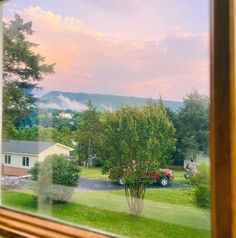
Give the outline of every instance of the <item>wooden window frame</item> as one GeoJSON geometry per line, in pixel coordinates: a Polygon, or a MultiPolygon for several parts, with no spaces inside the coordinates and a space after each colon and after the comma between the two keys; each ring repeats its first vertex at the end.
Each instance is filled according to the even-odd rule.
{"type": "MultiPolygon", "coordinates": [[[[210,0],[211,4],[211,22],[211,47],[210,59],[211,65],[210,96],[211,100],[210,119],[210,146],[211,168],[211,196],[212,204],[211,208],[212,232],[212,237],[217,238],[227,237],[228,238],[236,238],[236,187],[234,183],[236,180],[236,98],[235,81],[235,49],[234,42],[235,38],[234,22],[236,9],[234,3],[236,0],[210,0]]],[[[60,238],[71,237],[94,238],[111,237],[114,235],[106,234],[101,234],[95,231],[91,231],[47,219],[25,214],[2,207],[0,207],[0,233],[7,237],[41,237],[60,238]]],[[[2,63],[0,58],[0,65],[2,63]]]]}
{"type": "Polygon", "coordinates": [[[210,57],[211,67],[210,95],[211,99],[210,122],[210,147],[211,169],[211,199],[212,237],[217,238],[227,237],[228,238],[236,238],[236,190],[234,181],[236,181],[236,153],[235,149],[236,135],[236,119],[235,114],[236,108],[235,99],[236,101],[235,80],[235,31],[235,0],[211,0],[211,53],[210,57]]]}

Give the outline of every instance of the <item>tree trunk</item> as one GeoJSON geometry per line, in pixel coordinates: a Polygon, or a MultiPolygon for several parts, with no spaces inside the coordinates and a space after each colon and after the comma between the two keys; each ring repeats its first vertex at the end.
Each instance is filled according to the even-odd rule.
{"type": "Polygon", "coordinates": [[[90,160],[91,154],[91,139],[89,135],[88,148],[88,154],[87,163],[87,167],[89,167],[90,160]]]}
{"type": "Polygon", "coordinates": [[[197,158],[197,154],[198,153],[194,152],[192,154],[192,161],[195,162],[196,162],[197,158]]]}
{"type": "Polygon", "coordinates": [[[131,214],[134,215],[138,216],[141,215],[143,209],[144,203],[144,198],[146,190],[146,184],[144,183],[137,182],[136,184],[130,185],[125,186],[125,193],[127,201],[131,214]]]}

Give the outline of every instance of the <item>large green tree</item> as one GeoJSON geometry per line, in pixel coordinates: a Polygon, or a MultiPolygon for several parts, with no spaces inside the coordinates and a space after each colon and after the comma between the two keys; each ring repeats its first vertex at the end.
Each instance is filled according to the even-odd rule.
{"type": "Polygon", "coordinates": [[[78,128],[76,132],[75,133],[75,138],[77,145],[76,151],[78,156],[80,160],[85,162],[85,166],[92,166],[92,161],[96,156],[98,147],[100,131],[101,129],[99,120],[100,114],[97,110],[95,106],[90,102],[92,101],[88,101],[87,106],[87,110],[86,110],[78,117],[78,121],[77,123],[78,128]]]}
{"type": "Polygon", "coordinates": [[[24,22],[22,18],[17,14],[15,14],[15,19],[9,22],[4,22],[3,27],[3,101],[3,138],[11,138],[14,134],[14,130],[19,128],[25,124],[35,114],[36,108],[36,100],[32,93],[32,90],[37,87],[37,83],[43,79],[46,74],[50,74],[54,72],[54,64],[49,65],[44,63],[45,59],[41,55],[34,53],[34,48],[38,45],[29,41],[27,38],[33,34],[32,26],[32,22],[24,22]]]}
{"type": "Polygon", "coordinates": [[[107,111],[102,116],[101,121],[103,125],[102,150],[102,156],[104,172],[110,172],[114,179],[118,179],[123,178],[125,183],[125,192],[131,213],[137,215],[141,214],[143,206],[143,201],[147,185],[150,180],[148,173],[155,171],[171,163],[171,154],[175,147],[175,130],[172,124],[169,120],[166,112],[163,106],[149,101],[145,106],[129,106],[123,107],[114,112],[107,111]]]}
{"type": "Polygon", "coordinates": [[[209,97],[201,95],[195,90],[184,98],[184,102],[183,106],[179,112],[177,117],[177,121],[176,125],[177,133],[178,145],[185,155],[191,157],[191,159],[195,161],[199,152],[208,153],[208,140],[209,130],[208,125],[209,121],[208,116],[209,118],[209,97]]]}

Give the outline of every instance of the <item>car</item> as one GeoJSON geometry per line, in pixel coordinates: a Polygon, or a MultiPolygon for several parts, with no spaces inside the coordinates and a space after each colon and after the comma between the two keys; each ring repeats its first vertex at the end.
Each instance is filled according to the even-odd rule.
{"type": "MultiPolygon", "coordinates": [[[[173,171],[167,168],[165,169],[160,169],[156,171],[150,172],[147,173],[147,175],[151,180],[151,182],[157,183],[164,187],[168,186],[170,182],[171,181],[175,178],[174,177],[173,171]]],[[[120,174],[120,178],[118,180],[114,180],[112,179],[113,177],[112,170],[110,170],[108,174],[108,177],[115,182],[121,185],[124,185],[125,183],[124,178],[121,177],[122,173],[118,173],[120,174]]],[[[125,168],[121,169],[124,170],[125,170],[125,168]]]]}
{"type": "Polygon", "coordinates": [[[168,169],[160,169],[156,172],[149,172],[148,175],[149,177],[153,178],[154,181],[158,183],[162,186],[165,187],[169,185],[170,181],[174,179],[174,176],[173,171],[167,168],[168,169]]]}

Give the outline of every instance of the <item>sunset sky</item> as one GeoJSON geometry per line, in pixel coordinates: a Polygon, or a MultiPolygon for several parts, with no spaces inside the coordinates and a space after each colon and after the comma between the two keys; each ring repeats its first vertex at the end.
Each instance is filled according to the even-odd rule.
{"type": "Polygon", "coordinates": [[[32,21],[34,33],[30,40],[39,44],[36,51],[46,58],[46,63],[56,63],[55,74],[47,77],[40,84],[44,89],[43,93],[54,90],[122,95],[157,98],[161,95],[163,99],[180,100],[195,87],[200,93],[208,95],[209,87],[209,8],[207,0],[84,0],[11,0],[4,5],[4,16],[6,20],[12,19],[15,11],[26,21],[32,21]]]}

